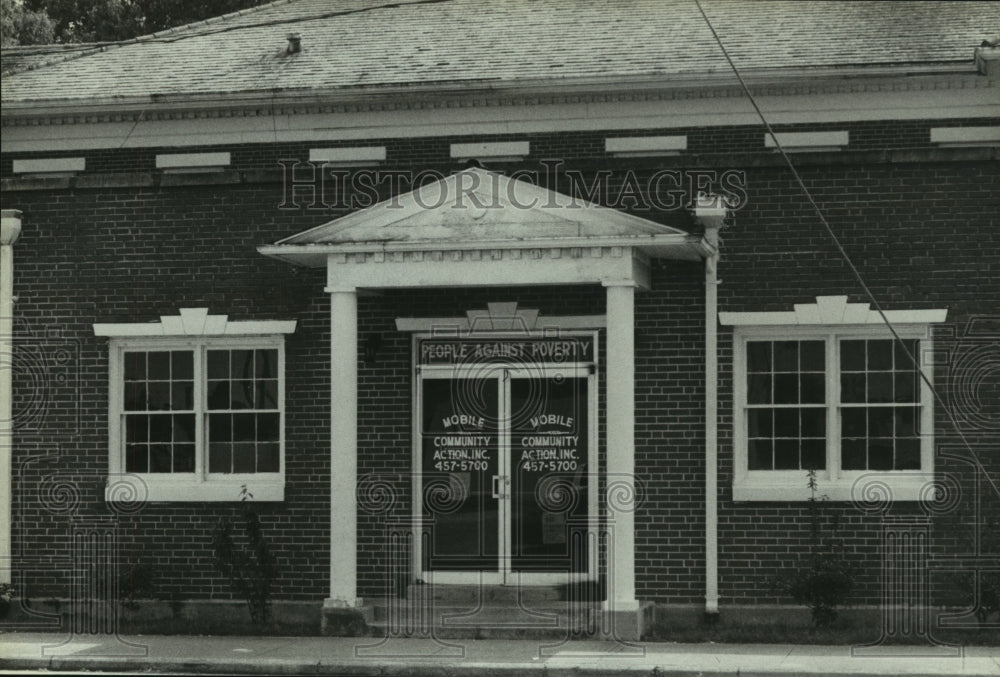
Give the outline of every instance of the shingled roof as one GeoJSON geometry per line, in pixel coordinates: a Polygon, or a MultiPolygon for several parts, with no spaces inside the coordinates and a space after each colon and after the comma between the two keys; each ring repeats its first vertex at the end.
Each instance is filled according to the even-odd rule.
{"type": "MultiPolygon", "coordinates": [[[[256,9],[122,43],[54,54],[47,60],[37,53],[2,79],[3,102],[84,101],[94,99],[180,97],[184,95],[397,87],[496,86],[502,84],[707,74],[726,72],[727,66],[693,0],[419,0],[392,2],[381,0],[283,0],[256,9]],[[301,35],[301,53],[287,54],[288,33],[301,35]]],[[[703,6],[739,67],[750,72],[792,68],[827,68],[972,62],[974,49],[1000,24],[1000,2],[805,2],[781,0],[703,0],[703,6]]]]}

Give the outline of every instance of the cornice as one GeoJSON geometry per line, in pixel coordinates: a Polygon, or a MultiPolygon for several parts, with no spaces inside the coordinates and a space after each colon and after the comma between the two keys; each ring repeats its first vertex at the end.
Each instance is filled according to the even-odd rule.
{"type": "MultiPolygon", "coordinates": [[[[5,127],[90,124],[310,115],[325,115],[453,109],[546,106],[595,103],[625,104],[685,100],[741,98],[746,95],[736,81],[716,77],[699,81],[692,79],[681,85],[645,79],[628,82],[605,82],[555,83],[508,86],[473,84],[423,89],[402,88],[321,92],[261,92],[205,97],[138,99],[130,101],[81,101],[6,103],[0,124],[5,127]]],[[[749,81],[754,95],[767,97],[978,89],[994,87],[995,80],[974,72],[967,67],[954,67],[932,73],[902,73],[859,76],[848,72],[823,77],[798,75],[780,78],[772,74],[749,81]]]]}

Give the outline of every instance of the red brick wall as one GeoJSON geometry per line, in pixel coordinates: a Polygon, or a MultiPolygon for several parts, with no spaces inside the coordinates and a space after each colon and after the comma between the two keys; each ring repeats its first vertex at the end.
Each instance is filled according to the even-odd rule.
{"type": "MultiPolygon", "coordinates": [[[[14,457],[15,567],[31,595],[66,594],[71,523],[115,520],[102,496],[107,462],[107,347],[92,335],[92,322],[145,322],[185,307],[205,307],[234,319],[295,318],[300,326],[287,340],[286,501],[258,506],[280,565],[276,597],[317,600],[326,596],[328,563],[329,391],[328,310],[323,271],[301,269],[260,256],[254,249],[339,215],[332,210],[278,210],[280,186],[243,177],[240,183],[183,187],[24,190],[5,184],[4,205],[24,210],[25,230],[15,250],[19,354],[25,363],[15,374],[15,410],[20,412],[14,457]]],[[[995,162],[938,162],[927,152],[901,164],[853,164],[848,153],[824,163],[800,159],[802,175],[874,293],[889,308],[948,307],[951,365],[969,350],[965,329],[974,317],[1000,314],[999,170],[995,162]]],[[[637,295],[636,374],[636,458],[644,493],[637,517],[637,595],[662,602],[697,603],[704,598],[703,272],[701,265],[666,261],[654,266],[653,290],[637,295]]],[[[361,595],[381,594],[385,581],[385,518],[410,514],[410,337],[394,331],[395,316],[454,316],[492,301],[515,300],[546,315],[602,313],[602,288],[390,292],[360,300],[360,344],[376,333],[384,340],[373,363],[360,362],[359,475],[387,479],[394,499],[387,513],[366,505],[359,518],[361,595]]],[[[746,167],[700,156],[697,165],[748,170],[748,203],[724,234],[720,310],[784,310],[823,294],[847,294],[852,302],[866,301],[788,173],[764,153],[746,167]]],[[[803,503],[732,503],[731,340],[720,328],[720,586],[724,604],[777,601],[771,580],[808,542],[808,523],[803,503]]],[[[161,595],[189,598],[230,596],[228,585],[211,568],[210,534],[219,517],[236,514],[236,503],[152,504],[117,521],[124,555],[155,566],[161,595]]],[[[685,159],[630,161],[603,158],[603,133],[533,136],[533,157],[562,157],[582,168],[684,167],[685,159]]],[[[877,601],[879,518],[838,502],[832,506],[863,569],[857,601],[877,601]]],[[[956,402],[968,437],[986,446],[982,459],[997,476],[995,428],[977,421],[960,393],[973,386],[945,363],[935,375],[948,403],[956,402]]],[[[868,147],[925,148],[930,121],[850,125],[853,142],[868,147]]],[[[688,130],[691,151],[749,151],[763,144],[759,128],[688,130]]],[[[448,166],[447,139],[385,141],[396,166],[448,166]]],[[[272,168],[279,157],[302,157],[310,144],[232,148],[236,169],[272,168]]],[[[149,171],[155,151],[88,152],[88,171],[149,171]]],[[[960,552],[973,526],[957,512],[938,520],[935,545],[938,553],[960,552]]],[[[996,414],[996,384],[988,380],[983,402],[996,414]]],[[[892,507],[892,515],[924,514],[916,504],[892,507]]],[[[948,438],[948,420],[938,407],[939,442],[948,438]]],[[[968,464],[957,459],[940,465],[969,476],[968,464]]],[[[686,223],[684,215],[643,213],[658,220],[686,223]]]]}

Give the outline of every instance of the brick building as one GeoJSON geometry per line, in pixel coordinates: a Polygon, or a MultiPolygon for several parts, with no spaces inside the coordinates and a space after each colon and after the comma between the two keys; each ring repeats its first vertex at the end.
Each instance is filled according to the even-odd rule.
{"type": "MultiPolygon", "coordinates": [[[[370,622],[400,599],[511,606],[521,590],[522,611],[591,608],[622,638],[637,637],[656,614],[784,609],[791,601],[777,584],[813,547],[808,470],[813,468],[824,519],[856,569],[855,606],[884,604],[892,567],[916,566],[930,605],[950,575],[986,577],[998,553],[982,515],[997,501],[1000,388],[996,367],[1000,282],[999,54],[986,27],[1000,25],[1000,9],[987,3],[704,2],[705,12],[772,129],[769,134],[694,2],[355,3],[335,10],[317,0],[278,3],[118,44],[5,50],[3,88],[1,340],[4,403],[2,571],[27,598],[78,598],[81,534],[110,534],[106,568],[152,571],[156,597],[197,605],[234,596],[214,566],[212,536],[219,519],[236,516],[246,488],[277,561],[274,608],[324,612],[331,632],[357,609],[370,622]],[[902,533],[920,546],[899,555],[890,543],[902,533]]],[[[971,615],[975,596],[950,602],[971,615]]],[[[537,629],[537,614],[514,621],[537,629]]],[[[492,627],[486,614],[466,628],[492,627]]]]}

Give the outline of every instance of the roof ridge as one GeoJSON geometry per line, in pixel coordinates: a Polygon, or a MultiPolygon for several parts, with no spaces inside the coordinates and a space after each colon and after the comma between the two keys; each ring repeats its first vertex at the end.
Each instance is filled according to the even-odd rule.
{"type": "Polygon", "coordinates": [[[7,75],[38,70],[53,65],[67,62],[87,56],[107,51],[111,48],[150,42],[160,38],[173,35],[194,28],[210,24],[220,23],[226,20],[258,12],[278,5],[295,3],[300,0],[273,0],[266,3],[234,11],[220,16],[216,16],[119,41],[79,43],[52,43],[44,45],[23,45],[13,46],[6,49],[16,49],[24,47],[51,48],[60,48],[52,53],[58,55],[51,59],[21,67],[15,66],[2,72],[7,75]],[[74,49],[72,45],[81,45],[82,49],[74,49]]]}

